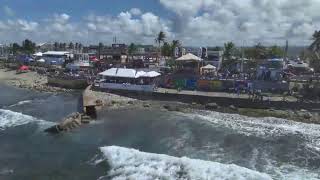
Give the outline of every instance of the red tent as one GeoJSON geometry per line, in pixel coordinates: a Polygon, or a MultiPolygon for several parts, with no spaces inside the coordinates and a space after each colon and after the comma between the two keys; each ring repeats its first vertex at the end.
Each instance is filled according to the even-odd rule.
{"type": "Polygon", "coordinates": [[[24,65],[20,67],[19,70],[21,71],[25,71],[29,70],[29,67],[24,65]]]}
{"type": "Polygon", "coordinates": [[[97,57],[93,56],[91,58],[90,56],[90,61],[96,62],[99,61],[97,57]]]}

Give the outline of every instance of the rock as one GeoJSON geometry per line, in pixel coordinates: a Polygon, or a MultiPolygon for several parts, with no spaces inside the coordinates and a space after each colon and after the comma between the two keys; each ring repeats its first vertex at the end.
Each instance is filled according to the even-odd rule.
{"type": "Polygon", "coordinates": [[[83,119],[80,121],[84,124],[89,124],[91,121],[87,119],[83,119]]]}
{"type": "Polygon", "coordinates": [[[143,107],[148,108],[152,106],[149,104],[143,104],[143,107]]]}
{"type": "Polygon", "coordinates": [[[307,110],[303,109],[299,110],[302,112],[307,112],[307,110]]]}
{"type": "Polygon", "coordinates": [[[163,108],[169,110],[170,108],[170,106],[168,105],[164,105],[163,108]]]}
{"type": "Polygon", "coordinates": [[[229,108],[232,110],[237,111],[238,110],[234,105],[230,105],[229,108]]]}
{"type": "Polygon", "coordinates": [[[306,119],[310,119],[314,116],[309,112],[305,113],[304,113],[303,117],[306,119]]]}
{"type": "Polygon", "coordinates": [[[169,111],[177,111],[177,107],[174,107],[169,105],[165,105],[162,107],[169,111]]]}
{"type": "Polygon", "coordinates": [[[127,104],[133,105],[135,103],[132,101],[128,101],[127,104]]]}
{"type": "Polygon", "coordinates": [[[214,103],[209,103],[205,105],[205,108],[208,109],[213,110],[214,109],[218,109],[219,108],[218,104],[214,103]]]}
{"type": "Polygon", "coordinates": [[[61,125],[55,125],[51,127],[44,130],[44,132],[53,134],[57,134],[61,132],[62,131],[64,130],[59,126],[61,125]]]}

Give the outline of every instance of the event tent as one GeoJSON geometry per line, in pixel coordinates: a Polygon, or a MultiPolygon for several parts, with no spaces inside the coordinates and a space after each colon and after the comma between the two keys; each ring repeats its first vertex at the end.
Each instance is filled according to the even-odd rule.
{"type": "Polygon", "coordinates": [[[203,60],[201,58],[190,53],[187,54],[182,56],[175,60],[178,61],[194,61],[199,62],[203,60]]]}

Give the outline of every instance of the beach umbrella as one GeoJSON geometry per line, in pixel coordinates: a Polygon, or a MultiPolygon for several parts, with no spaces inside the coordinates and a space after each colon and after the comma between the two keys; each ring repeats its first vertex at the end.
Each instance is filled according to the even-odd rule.
{"type": "Polygon", "coordinates": [[[29,67],[24,65],[20,67],[19,70],[24,71],[30,70],[29,69],[29,67]]]}

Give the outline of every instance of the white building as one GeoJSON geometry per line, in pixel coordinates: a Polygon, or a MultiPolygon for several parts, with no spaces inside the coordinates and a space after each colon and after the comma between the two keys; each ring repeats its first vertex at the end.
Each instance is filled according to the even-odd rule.
{"type": "Polygon", "coordinates": [[[99,74],[99,79],[95,84],[95,86],[97,86],[103,89],[118,90],[139,91],[150,92],[154,91],[154,90],[156,86],[156,78],[160,76],[161,74],[157,72],[153,71],[150,72],[138,71],[134,69],[115,68],[111,68],[99,74]]]}
{"type": "Polygon", "coordinates": [[[46,52],[42,54],[42,58],[44,59],[46,64],[55,65],[61,65],[65,63],[65,62],[71,58],[71,56],[70,52],[62,51],[50,51],[46,52]]]}

